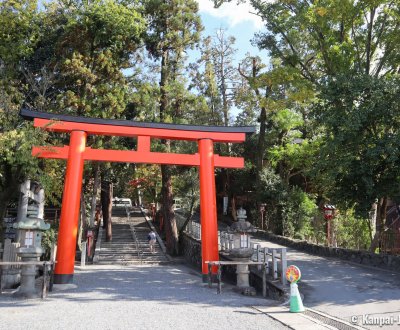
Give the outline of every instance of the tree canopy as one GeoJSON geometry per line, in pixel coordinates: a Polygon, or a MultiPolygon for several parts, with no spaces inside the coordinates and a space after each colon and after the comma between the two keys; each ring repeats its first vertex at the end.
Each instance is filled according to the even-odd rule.
{"type": "MultiPolygon", "coordinates": [[[[153,0],[137,1],[115,0],[67,1],[3,0],[0,5],[0,216],[17,193],[18,184],[27,177],[42,181],[53,204],[60,200],[64,165],[32,158],[30,151],[33,144],[68,145],[67,136],[56,137],[36,130],[17,115],[21,107],[30,107],[40,111],[104,118],[216,125],[256,125],[259,132],[241,145],[215,145],[218,153],[245,156],[246,169],[230,171],[216,170],[218,197],[229,195],[232,214],[239,203],[247,208],[250,220],[274,232],[321,242],[321,206],[328,201],[337,205],[354,233],[366,231],[365,220],[375,199],[385,209],[389,199],[397,203],[400,174],[399,141],[400,5],[400,0],[317,0],[249,1],[255,13],[263,19],[264,27],[254,36],[253,43],[269,53],[268,59],[250,53],[244,58],[237,58],[235,39],[222,29],[211,36],[204,35],[197,3],[193,0],[153,0]],[[260,217],[259,209],[265,203],[267,209],[265,217],[260,217]],[[196,47],[198,53],[188,56],[188,52],[196,47]]],[[[116,193],[137,196],[141,188],[149,202],[161,202],[166,226],[167,246],[170,253],[178,253],[178,233],[172,205],[174,195],[188,199],[194,210],[198,196],[193,180],[197,171],[171,167],[162,168],[104,164],[88,164],[85,170],[84,194],[96,194],[98,181],[114,182],[116,193]],[[136,180],[150,183],[146,189],[128,184],[136,180]]],[[[131,139],[89,137],[87,145],[102,148],[134,149],[137,142],[131,139]]],[[[195,144],[159,140],[151,145],[153,150],[197,153],[195,144]]],[[[351,247],[346,228],[338,225],[338,241],[351,247]]],[[[385,214],[381,211],[377,230],[383,230],[385,214]]]]}

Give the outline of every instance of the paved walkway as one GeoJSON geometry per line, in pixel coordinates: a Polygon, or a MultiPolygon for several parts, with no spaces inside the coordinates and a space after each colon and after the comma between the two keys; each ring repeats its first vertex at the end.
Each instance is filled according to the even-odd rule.
{"type": "Polygon", "coordinates": [[[216,295],[216,288],[209,288],[201,282],[200,274],[182,265],[144,266],[90,265],[85,268],[75,270],[74,281],[78,287],[63,290],[57,289],[45,300],[16,300],[6,295],[0,295],[0,329],[66,329],[70,330],[77,329],[172,329],[176,330],[207,329],[246,329],[279,330],[287,328],[252,306],[266,307],[276,302],[260,298],[246,297],[235,293],[225,287],[222,295],[216,295]]]}
{"type": "MultiPolygon", "coordinates": [[[[319,257],[288,248],[288,265],[294,264],[301,269],[302,277],[299,287],[300,292],[304,295],[304,306],[317,310],[355,324],[368,328],[372,328],[371,317],[380,318],[394,317],[393,326],[384,328],[400,329],[400,274],[371,267],[363,266],[333,258],[319,257]]],[[[281,247],[283,246],[263,240],[254,239],[253,241],[264,247],[281,247]]]]}

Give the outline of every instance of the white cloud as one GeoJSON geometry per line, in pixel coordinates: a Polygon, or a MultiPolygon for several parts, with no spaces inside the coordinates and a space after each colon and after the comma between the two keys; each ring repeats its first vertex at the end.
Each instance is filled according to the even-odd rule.
{"type": "Polygon", "coordinates": [[[263,25],[260,17],[250,12],[254,12],[254,10],[249,3],[245,3],[237,4],[236,0],[232,0],[231,2],[227,3],[223,3],[219,8],[215,9],[214,5],[212,0],[196,0],[199,4],[199,11],[202,13],[206,13],[212,16],[223,19],[227,21],[230,27],[234,27],[236,25],[244,22],[248,22],[252,24],[254,29],[260,30],[263,25]]]}

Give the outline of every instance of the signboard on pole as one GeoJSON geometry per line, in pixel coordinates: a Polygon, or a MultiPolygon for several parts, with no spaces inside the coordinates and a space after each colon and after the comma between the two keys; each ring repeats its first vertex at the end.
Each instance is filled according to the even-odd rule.
{"type": "Polygon", "coordinates": [[[223,214],[226,215],[227,215],[228,209],[228,197],[223,197],[223,214]]]}

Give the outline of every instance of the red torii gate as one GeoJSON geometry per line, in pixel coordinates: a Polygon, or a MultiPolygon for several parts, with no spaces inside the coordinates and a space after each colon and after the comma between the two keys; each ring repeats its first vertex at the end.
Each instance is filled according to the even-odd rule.
{"type": "Polygon", "coordinates": [[[200,188],[201,234],[202,240],[202,272],[204,281],[208,273],[208,267],[205,261],[219,261],[218,246],[216,197],[214,167],[239,168],[244,168],[244,159],[235,157],[224,157],[214,154],[214,142],[230,143],[239,143],[245,141],[246,133],[254,133],[255,127],[224,127],[180,125],[160,123],[151,123],[82,117],[45,113],[22,109],[21,116],[29,120],[34,120],[34,126],[50,131],[62,133],[70,133],[70,146],[56,147],[33,147],[32,154],[37,157],[43,158],[66,159],[67,164],[62,202],[54,283],[59,284],[73,283],[73,278],[79,215],[84,160],[115,162],[164,164],[192,166],[199,166],[200,188]],[[93,149],[86,146],[87,135],[102,135],[132,137],[137,137],[137,151],[93,149]],[[198,153],[192,154],[160,153],[151,151],[151,138],[196,141],[198,145],[198,153]]]}

